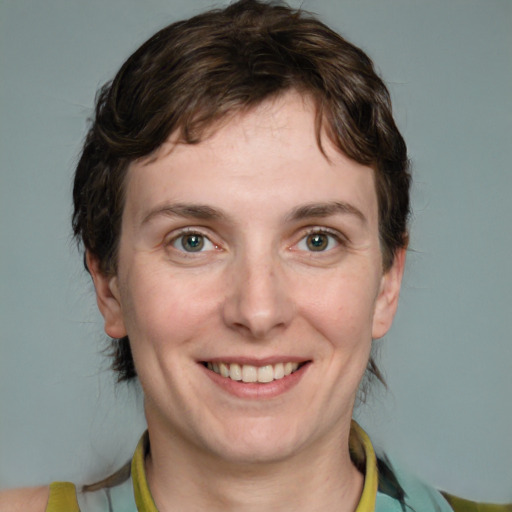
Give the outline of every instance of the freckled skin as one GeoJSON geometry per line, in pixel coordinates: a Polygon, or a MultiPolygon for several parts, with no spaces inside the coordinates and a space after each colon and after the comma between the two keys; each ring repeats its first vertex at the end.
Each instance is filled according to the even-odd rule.
{"type": "Polygon", "coordinates": [[[91,265],[107,333],[115,338],[129,334],[136,367],[145,395],[145,407],[155,464],[158,453],[171,452],[184,461],[215,461],[219,464],[266,464],[278,461],[293,467],[299,459],[336,461],[339,471],[349,471],[347,439],[356,392],[368,360],[372,339],[386,334],[396,310],[404,257],[401,251],[391,269],[383,275],[378,229],[378,207],[372,168],[359,165],[334,149],[324,136],[327,160],[318,148],[314,130],[314,108],[308,100],[291,93],[234,118],[198,145],[164,143],[155,160],[134,162],[129,168],[117,276],[104,277],[91,265]],[[270,399],[244,399],[227,392],[206,376],[200,361],[275,357],[310,361],[309,367],[297,384],[270,399]],[[335,203],[350,206],[331,215],[293,216],[303,205],[335,203]],[[183,205],[208,207],[215,215],[189,215],[173,207],[183,205]]]}

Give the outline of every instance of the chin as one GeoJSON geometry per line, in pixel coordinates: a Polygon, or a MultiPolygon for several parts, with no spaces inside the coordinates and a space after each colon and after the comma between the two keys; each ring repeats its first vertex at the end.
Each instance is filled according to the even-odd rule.
{"type": "Polygon", "coordinates": [[[222,440],[213,441],[210,445],[213,452],[227,462],[242,464],[272,463],[284,460],[296,453],[305,445],[304,440],[300,434],[288,424],[276,424],[275,419],[267,418],[262,421],[261,419],[241,422],[226,429],[222,440]]]}

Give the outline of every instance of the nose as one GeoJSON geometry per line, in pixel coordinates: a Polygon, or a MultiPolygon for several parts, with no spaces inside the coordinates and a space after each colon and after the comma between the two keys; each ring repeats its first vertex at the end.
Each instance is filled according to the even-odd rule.
{"type": "Polygon", "coordinates": [[[263,257],[245,257],[233,264],[226,282],[227,292],[223,307],[223,318],[227,326],[248,338],[259,340],[265,339],[287,327],[291,321],[295,310],[288,283],[281,264],[273,256],[263,257]]]}

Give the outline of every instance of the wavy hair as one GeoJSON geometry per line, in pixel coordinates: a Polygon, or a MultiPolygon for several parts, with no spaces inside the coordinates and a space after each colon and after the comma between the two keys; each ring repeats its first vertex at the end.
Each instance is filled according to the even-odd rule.
{"type": "MultiPolygon", "coordinates": [[[[295,90],[312,98],[316,108],[316,133],[320,150],[323,134],[349,158],[374,169],[379,211],[379,230],[385,271],[392,263],[396,249],[407,246],[410,178],[406,145],[393,119],[389,93],[368,56],[309,13],[291,8],[282,3],[241,0],[223,9],[213,10],[167,26],[155,34],[128,58],[112,81],[103,86],[97,97],[95,114],[76,171],[73,191],[74,207],[72,225],[76,239],[98,259],[101,273],[115,274],[123,208],[125,175],[130,162],[153,153],[173,133],[182,143],[198,144],[216,124],[290,90],[295,90]]],[[[128,337],[112,343],[113,368],[118,374],[118,381],[129,380],[136,376],[128,337]]],[[[384,381],[372,357],[368,366],[369,373],[384,381]]]]}

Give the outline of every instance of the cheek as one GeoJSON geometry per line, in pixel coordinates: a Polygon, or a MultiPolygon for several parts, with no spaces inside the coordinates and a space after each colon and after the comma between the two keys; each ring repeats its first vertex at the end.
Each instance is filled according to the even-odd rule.
{"type": "Polygon", "coordinates": [[[133,344],[141,342],[157,345],[175,345],[188,339],[198,333],[205,325],[205,320],[215,310],[218,299],[215,292],[215,286],[204,279],[181,279],[179,275],[172,275],[168,273],[159,273],[138,275],[134,273],[128,276],[126,290],[130,291],[123,294],[123,313],[128,334],[133,344]]]}
{"type": "Polygon", "coordinates": [[[352,275],[340,275],[332,276],[320,287],[311,283],[307,290],[297,293],[301,315],[307,319],[309,323],[334,345],[342,345],[346,347],[354,347],[366,341],[369,346],[372,340],[371,336],[377,286],[373,281],[352,275]],[[315,293],[310,292],[317,289],[315,293]]]}

